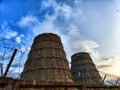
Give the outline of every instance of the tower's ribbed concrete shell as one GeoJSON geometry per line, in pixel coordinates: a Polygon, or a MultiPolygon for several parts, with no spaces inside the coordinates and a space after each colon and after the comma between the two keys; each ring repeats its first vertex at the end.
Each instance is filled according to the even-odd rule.
{"type": "Polygon", "coordinates": [[[36,80],[47,81],[51,81],[68,82],[72,82],[71,77],[70,70],[68,65],[68,61],[67,61],[65,52],[64,50],[59,36],[55,34],[49,33],[43,33],[45,34],[41,34],[35,37],[31,50],[28,56],[28,58],[26,62],[25,67],[21,76],[22,79],[31,80],[36,80]]]}
{"type": "Polygon", "coordinates": [[[72,56],[71,59],[72,57],[72,62],[71,71],[73,79],[75,82],[80,82],[84,84],[101,84],[102,82],[102,80],[99,74],[99,73],[96,68],[89,54],[85,52],[80,52],[82,53],[77,53],[72,56]]]}

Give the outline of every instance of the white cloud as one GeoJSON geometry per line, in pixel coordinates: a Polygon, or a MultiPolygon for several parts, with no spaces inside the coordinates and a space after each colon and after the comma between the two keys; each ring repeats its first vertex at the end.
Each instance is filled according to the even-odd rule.
{"type": "Polygon", "coordinates": [[[11,30],[6,30],[8,31],[5,36],[5,38],[9,38],[8,39],[12,37],[15,37],[17,34],[18,33],[11,30]]]}
{"type": "Polygon", "coordinates": [[[24,38],[24,35],[22,34],[19,35],[21,36],[19,37],[24,38]]]}
{"type": "Polygon", "coordinates": [[[69,28],[67,29],[69,29],[68,33],[65,37],[65,39],[66,43],[63,43],[65,47],[65,51],[66,49],[68,59],[70,60],[71,56],[76,53],[81,52],[86,52],[90,53],[91,57],[95,60],[95,59],[99,59],[100,57],[100,55],[98,51],[96,50],[94,50],[100,46],[96,43],[96,42],[88,40],[85,40],[81,35],[79,31],[77,26],[73,24],[71,24],[69,28]]]}
{"type": "Polygon", "coordinates": [[[81,38],[80,36],[81,36],[78,30],[77,26],[76,26],[73,24],[71,24],[69,28],[68,36],[69,35],[71,37],[76,38],[74,39],[81,38]]]}
{"type": "Polygon", "coordinates": [[[22,17],[18,24],[19,24],[19,26],[24,28],[27,27],[31,27],[39,23],[39,20],[35,17],[31,15],[27,15],[29,16],[22,17]]]}
{"type": "Polygon", "coordinates": [[[61,6],[56,6],[55,10],[57,15],[61,17],[66,20],[69,20],[71,18],[72,14],[71,7],[65,4],[61,6]]]}
{"type": "Polygon", "coordinates": [[[21,40],[21,37],[16,37],[16,39],[15,39],[18,44],[20,44],[21,40]]]}
{"type": "Polygon", "coordinates": [[[99,57],[99,52],[95,50],[95,49],[99,47],[99,46],[96,42],[92,41],[86,40],[81,36],[79,26],[79,20],[80,20],[84,21],[85,17],[83,14],[82,10],[79,8],[77,7],[79,6],[73,7],[73,8],[68,5],[64,3],[63,4],[59,4],[54,1],[47,0],[49,1],[43,1],[42,6],[43,6],[41,10],[41,11],[45,9],[46,8],[50,7],[54,7],[54,9],[55,13],[53,15],[49,16],[46,12],[44,21],[40,22],[38,18],[36,16],[28,15],[20,20],[19,25],[23,27],[31,27],[28,29],[31,29],[34,35],[38,35],[38,34],[46,32],[50,32],[58,34],[61,38],[66,52],[67,53],[67,57],[69,60],[70,63],[70,57],[75,53],[85,51],[83,52],[88,52],[90,53],[92,57],[97,58],[99,57]],[[64,21],[60,22],[61,18],[64,21]]]}
{"type": "Polygon", "coordinates": [[[2,26],[0,28],[1,32],[1,35],[0,33],[1,37],[7,38],[5,39],[9,39],[16,36],[17,34],[17,32],[11,29],[7,24],[8,23],[4,23],[0,25],[2,26]]]}
{"type": "Polygon", "coordinates": [[[53,21],[47,20],[42,23],[39,23],[39,24],[32,28],[32,30],[34,34],[34,35],[38,35],[38,34],[47,32],[50,33],[48,32],[57,33],[58,35],[59,31],[55,26],[54,28],[54,26],[52,22],[53,21]]]}
{"type": "Polygon", "coordinates": [[[23,36],[25,35],[21,34],[15,38],[16,41],[19,45],[21,43],[21,39],[25,37],[23,36]]]}
{"type": "Polygon", "coordinates": [[[53,6],[53,8],[56,4],[56,2],[52,0],[47,0],[49,1],[43,1],[41,4],[41,8],[42,10],[47,8],[51,6],[53,6]]]}
{"type": "Polygon", "coordinates": [[[99,45],[95,42],[86,40],[81,43],[84,49],[84,51],[89,52],[94,59],[99,58],[100,55],[99,54],[95,49],[99,47],[99,45]]]}
{"type": "MultiPolygon", "coordinates": [[[[68,56],[70,56],[76,53],[81,52],[88,52],[91,56],[94,61],[95,61],[100,58],[100,56],[99,52],[94,49],[98,48],[98,44],[92,41],[85,40],[79,39],[74,41],[69,40],[71,41],[68,41],[68,43],[70,47],[68,48],[70,48],[68,52],[66,53],[71,55],[68,56]]],[[[72,37],[71,36],[71,38],[72,38],[72,37]]],[[[70,60],[70,57],[69,58],[70,60]]]]}

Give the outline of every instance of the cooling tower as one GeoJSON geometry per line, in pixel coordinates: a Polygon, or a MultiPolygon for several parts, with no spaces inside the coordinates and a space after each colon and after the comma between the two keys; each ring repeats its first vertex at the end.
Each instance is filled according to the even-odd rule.
{"type": "Polygon", "coordinates": [[[73,80],[76,82],[79,82],[85,84],[101,84],[102,82],[102,80],[93,62],[89,54],[85,52],[80,52],[82,53],[77,53],[75,54],[71,57],[72,61],[71,71],[73,80]]]}
{"type": "Polygon", "coordinates": [[[34,41],[29,54],[28,57],[27,62],[26,60],[25,66],[23,72],[21,76],[21,79],[30,80],[36,80],[47,81],[51,81],[68,82],[72,82],[71,78],[70,78],[71,76],[70,69],[68,65],[68,62],[66,58],[66,55],[61,42],[60,37],[55,34],[49,33],[43,33],[45,34],[41,34],[35,37],[34,41]]]}

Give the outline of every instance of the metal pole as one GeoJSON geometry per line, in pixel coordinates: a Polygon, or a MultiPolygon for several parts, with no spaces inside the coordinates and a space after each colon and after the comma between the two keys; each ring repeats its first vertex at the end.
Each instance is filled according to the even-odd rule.
{"type": "Polygon", "coordinates": [[[13,54],[8,65],[7,64],[7,68],[3,76],[4,77],[6,77],[8,71],[10,67],[15,56],[17,52],[17,49],[15,49],[13,54]]]}
{"type": "Polygon", "coordinates": [[[3,75],[3,65],[4,64],[0,63],[1,73],[1,78],[3,75]]]}

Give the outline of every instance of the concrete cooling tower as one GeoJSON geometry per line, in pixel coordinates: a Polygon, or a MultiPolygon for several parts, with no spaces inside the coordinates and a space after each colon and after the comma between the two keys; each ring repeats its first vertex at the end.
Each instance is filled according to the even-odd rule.
{"type": "Polygon", "coordinates": [[[24,69],[21,76],[21,79],[29,80],[33,80],[50,81],[67,82],[72,82],[70,70],[68,65],[68,61],[67,61],[65,52],[63,48],[63,46],[61,42],[60,37],[55,34],[49,33],[43,33],[45,34],[41,34],[35,37],[34,41],[29,54],[28,57],[27,61],[26,61],[24,69]]]}
{"type": "MultiPolygon", "coordinates": [[[[102,81],[100,76],[89,54],[85,52],[77,53],[72,56],[71,70],[70,70],[67,59],[66,58],[65,52],[64,50],[59,36],[55,34],[49,33],[44,33],[35,37],[35,38],[30,51],[28,55],[27,61],[26,61],[23,72],[21,74],[21,78],[19,79],[17,79],[9,77],[5,77],[6,73],[5,72],[4,76],[0,77],[0,90],[120,90],[119,82],[119,78],[115,83],[112,83],[112,85],[105,85],[102,81]],[[72,73],[72,78],[71,76],[72,73]]],[[[5,70],[8,72],[8,69],[5,70]]],[[[10,62],[12,60],[11,58],[10,62]]],[[[10,64],[7,65],[10,66],[10,64]]],[[[13,53],[13,55],[12,58],[14,55],[13,53]]]]}
{"type": "Polygon", "coordinates": [[[73,80],[75,81],[73,82],[79,82],[83,84],[101,84],[102,82],[102,80],[100,76],[98,71],[97,70],[89,54],[85,52],[80,52],[82,53],[77,53],[75,54],[71,57],[72,61],[71,71],[73,80]]]}

